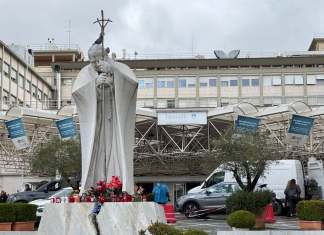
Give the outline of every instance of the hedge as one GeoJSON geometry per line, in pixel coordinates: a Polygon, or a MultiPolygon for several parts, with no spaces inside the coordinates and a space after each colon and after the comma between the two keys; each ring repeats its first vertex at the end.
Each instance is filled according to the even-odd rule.
{"type": "Polygon", "coordinates": [[[313,221],[324,221],[324,201],[316,200],[310,200],[308,201],[300,201],[297,205],[297,215],[300,220],[313,221]]]}

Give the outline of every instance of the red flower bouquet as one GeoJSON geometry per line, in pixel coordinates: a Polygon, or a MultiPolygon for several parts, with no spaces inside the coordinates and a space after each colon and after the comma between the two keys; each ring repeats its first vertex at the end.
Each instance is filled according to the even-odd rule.
{"type": "Polygon", "coordinates": [[[126,192],[122,192],[122,183],[119,178],[119,177],[116,176],[112,176],[112,178],[110,182],[100,181],[97,182],[95,187],[90,188],[82,197],[84,202],[88,202],[90,197],[95,199],[89,201],[93,201],[94,201],[98,202],[102,204],[105,202],[129,202],[133,200],[133,197],[126,192]]]}

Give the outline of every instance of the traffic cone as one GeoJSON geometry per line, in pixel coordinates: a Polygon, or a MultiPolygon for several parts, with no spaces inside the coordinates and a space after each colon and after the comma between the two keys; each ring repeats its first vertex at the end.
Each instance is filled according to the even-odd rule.
{"type": "Polygon", "coordinates": [[[174,210],[174,206],[171,204],[166,204],[162,205],[164,209],[166,219],[167,223],[176,223],[176,220],[174,210]]]}
{"type": "Polygon", "coordinates": [[[265,223],[275,223],[276,221],[276,220],[274,216],[273,208],[271,203],[269,204],[265,207],[264,220],[265,223]]]}

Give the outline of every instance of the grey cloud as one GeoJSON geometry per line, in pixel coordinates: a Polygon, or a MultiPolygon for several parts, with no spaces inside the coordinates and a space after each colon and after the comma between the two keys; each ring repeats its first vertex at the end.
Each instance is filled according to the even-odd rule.
{"type": "Polygon", "coordinates": [[[207,0],[201,1],[175,0],[120,0],[116,1],[98,0],[87,1],[83,0],[32,0],[28,1],[10,0],[0,0],[0,9],[5,9],[0,16],[0,39],[8,43],[12,42],[27,45],[25,44],[45,43],[48,37],[54,37],[57,43],[67,43],[68,39],[67,28],[68,20],[72,20],[72,42],[78,43],[86,52],[88,46],[98,37],[99,28],[91,23],[100,15],[100,9],[104,9],[106,14],[115,21],[108,28],[107,39],[106,43],[116,52],[120,55],[123,48],[132,54],[135,50],[142,54],[148,54],[152,56],[157,53],[172,54],[177,53],[181,54],[188,53],[192,50],[211,53],[214,48],[228,50],[236,48],[244,50],[267,51],[306,50],[312,37],[323,35],[322,25],[324,20],[321,10],[324,6],[324,2],[320,0],[305,1],[299,0],[207,0]]]}

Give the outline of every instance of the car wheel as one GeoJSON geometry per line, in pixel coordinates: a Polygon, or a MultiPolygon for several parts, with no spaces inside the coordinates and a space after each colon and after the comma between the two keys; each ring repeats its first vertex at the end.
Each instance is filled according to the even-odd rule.
{"type": "Polygon", "coordinates": [[[278,200],[276,200],[272,202],[273,209],[275,217],[276,216],[278,216],[282,214],[283,212],[283,207],[282,203],[278,200]]]}
{"type": "Polygon", "coordinates": [[[183,211],[184,211],[184,215],[188,218],[190,218],[197,217],[199,209],[199,205],[197,203],[193,202],[189,202],[185,204],[183,211]]]}

